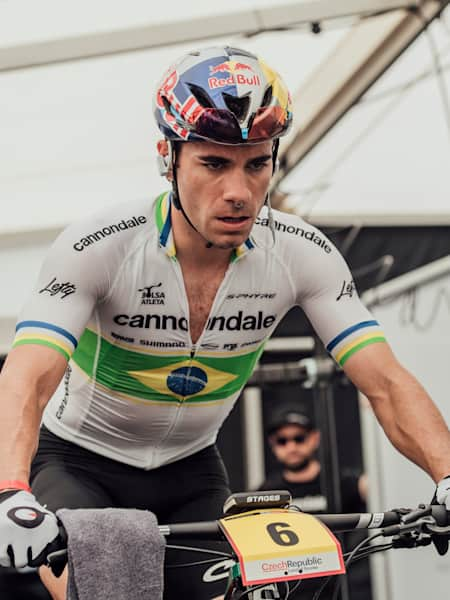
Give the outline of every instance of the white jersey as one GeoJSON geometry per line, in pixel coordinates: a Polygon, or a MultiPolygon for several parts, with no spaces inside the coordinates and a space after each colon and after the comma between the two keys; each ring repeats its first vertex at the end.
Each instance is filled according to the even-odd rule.
{"type": "Polygon", "coordinates": [[[54,243],[42,268],[36,286],[19,319],[14,345],[39,343],[53,348],[70,360],[64,379],[45,410],[43,423],[54,434],[100,454],[146,470],[183,458],[214,442],[219,429],[256,365],[265,343],[287,311],[295,305],[301,306],[328,350],[341,365],[362,346],[384,340],[378,324],[358,299],[350,272],[335,246],[319,231],[295,216],[275,211],[276,238],[274,247],[264,208],[257,219],[249,239],[234,251],[226,274],[218,290],[202,334],[194,345],[190,337],[188,301],[172,235],[170,212],[170,194],[163,194],[154,202],[142,201],[116,206],[68,227],[54,243]]]}

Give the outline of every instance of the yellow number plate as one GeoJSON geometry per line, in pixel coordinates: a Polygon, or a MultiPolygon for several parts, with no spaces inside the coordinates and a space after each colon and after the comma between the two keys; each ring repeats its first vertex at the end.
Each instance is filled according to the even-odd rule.
{"type": "Polygon", "coordinates": [[[244,585],[263,583],[269,581],[281,581],[325,576],[344,573],[345,571],[340,544],[328,528],[316,518],[308,514],[280,509],[269,509],[262,511],[253,511],[220,519],[220,526],[239,559],[242,578],[244,585]]]}

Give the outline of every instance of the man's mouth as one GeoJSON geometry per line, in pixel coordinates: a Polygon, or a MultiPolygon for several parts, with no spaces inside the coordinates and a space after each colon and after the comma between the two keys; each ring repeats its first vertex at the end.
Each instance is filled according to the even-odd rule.
{"type": "Polygon", "coordinates": [[[242,223],[248,220],[248,217],[244,216],[241,216],[237,217],[218,217],[219,220],[226,223],[242,223]]]}

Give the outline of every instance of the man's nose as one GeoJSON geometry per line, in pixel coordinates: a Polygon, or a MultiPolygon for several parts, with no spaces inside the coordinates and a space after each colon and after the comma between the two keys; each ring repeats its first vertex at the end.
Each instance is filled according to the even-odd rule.
{"type": "Polygon", "coordinates": [[[286,442],[286,447],[293,447],[297,448],[298,446],[297,441],[296,443],[295,439],[288,439],[286,442]]]}
{"type": "Polygon", "coordinates": [[[243,202],[249,201],[251,197],[251,193],[249,185],[248,177],[244,170],[239,168],[237,168],[230,171],[225,178],[224,199],[228,201],[234,202],[238,201],[243,202]]]}

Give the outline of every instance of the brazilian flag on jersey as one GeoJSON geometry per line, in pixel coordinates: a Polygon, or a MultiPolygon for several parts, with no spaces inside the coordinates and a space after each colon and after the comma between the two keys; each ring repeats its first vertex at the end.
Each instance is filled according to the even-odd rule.
{"type": "Polygon", "coordinates": [[[83,372],[97,384],[132,401],[145,402],[180,402],[201,403],[222,401],[236,393],[244,386],[263,350],[264,343],[252,352],[242,354],[213,356],[200,354],[193,359],[187,354],[149,354],[137,352],[110,342],[87,328],[82,336],[72,359],[83,372]]]}

